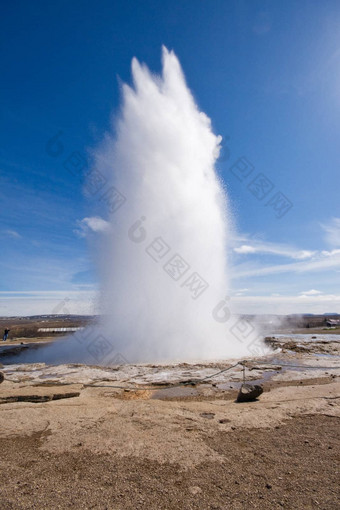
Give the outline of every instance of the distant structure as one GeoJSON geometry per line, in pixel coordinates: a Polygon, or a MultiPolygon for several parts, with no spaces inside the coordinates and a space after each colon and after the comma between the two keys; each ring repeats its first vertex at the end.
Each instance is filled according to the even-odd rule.
{"type": "Polygon", "coordinates": [[[332,319],[327,319],[326,323],[327,327],[333,327],[340,326],[340,320],[332,319]]]}
{"type": "Polygon", "coordinates": [[[39,327],[38,332],[47,333],[58,333],[69,332],[73,332],[84,329],[84,327],[64,327],[60,328],[40,328],[39,327]]]}

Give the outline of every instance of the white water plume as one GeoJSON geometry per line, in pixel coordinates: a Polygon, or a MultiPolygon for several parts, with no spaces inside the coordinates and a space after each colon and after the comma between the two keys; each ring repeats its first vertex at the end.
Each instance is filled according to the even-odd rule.
{"type": "Polygon", "coordinates": [[[247,346],[230,332],[229,309],[221,302],[228,293],[227,251],[230,220],[227,199],[215,171],[214,165],[219,153],[221,138],[212,132],[211,121],[197,106],[187,86],[178,60],[174,53],[163,47],[163,70],[161,76],[152,75],[146,66],[142,65],[134,58],[132,62],[133,87],[124,84],[122,88],[123,101],[120,116],[115,121],[112,134],[108,134],[95,154],[95,167],[111,186],[101,200],[107,201],[112,211],[102,244],[98,247],[101,278],[101,310],[104,315],[102,334],[128,361],[155,361],[224,358],[249,354],[247,346]]]}

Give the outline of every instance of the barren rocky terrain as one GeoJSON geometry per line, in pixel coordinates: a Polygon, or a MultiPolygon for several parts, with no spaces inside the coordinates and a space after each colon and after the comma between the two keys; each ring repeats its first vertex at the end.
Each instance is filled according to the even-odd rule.
{"type": "Polygon", "coordinates": [[[3,365],[5,380],[0,386],[0,459],[1,475],[0,506],[5,509],[91,508],[120,510],[141,508],[150,509],[242,509],[249,508],[339,509],[340,414],[339,343],[335,340],[291,338],[278,336],[267,340],[276,349],[266,358],[248,360],[242,364],[232,361],[189,364],[185,363],[156,365],[119,365],[107,368],[72,364],[52,366],[41,363],[3,365]],[[246,403],[234,402],[244,377],[247,382],[263,383],[264,392],[257,401],[246,403]]]}

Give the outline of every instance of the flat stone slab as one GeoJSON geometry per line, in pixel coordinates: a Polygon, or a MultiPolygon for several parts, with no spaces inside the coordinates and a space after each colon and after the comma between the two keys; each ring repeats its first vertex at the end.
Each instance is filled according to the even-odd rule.
{"type": "Polygon", "coordinates": [[[30,402],[37,403],[46,402],[54,400],[58,400],[68,398],[78,397],[80,394],[80,392],[69,392],[67,393],[60,393],[45,395],[33,395],[35,394],[27,395],[14,395],[4,396],[0,397],[0,404],[12,403],[19,402],[30,402]]]}

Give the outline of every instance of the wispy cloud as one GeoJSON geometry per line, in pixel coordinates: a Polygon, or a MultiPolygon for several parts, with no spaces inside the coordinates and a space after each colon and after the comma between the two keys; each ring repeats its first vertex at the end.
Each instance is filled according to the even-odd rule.
{"type": "Polygon", "coordinates": [[[322,314],[327,313],[335,313],[339,311],[340,307],[340,294],[306,295],[288,295],[282,296],[273,294],[270,296],[256,296],[258,295],[233,297],[231,301],[234,311],[240,313],[257,314],[261,314],[265,313],[282,315],[286,314],[309,313],[322,314]]]}
{"type": "Polygon", "coordinates": [[[322,251],[321,254],[325,256],[329,256],[331,257],[335,255],[340,254],[340,249],[333,249],[335,250],[327,251],[322,251]]]}
{"type": "Polygon", "coordinates": [[[29,291],[7,292],[0,292],[0,316],[8,316],[58,314],[98,314],[97,299],[97,293],[94,291],[82,291],[64,290],[62,291],[29,291]]]}
{"type": "Polygon", "coordinates": [[[17,231],[10,229],[6,229],[1,231],[1,237],[7,237],[14,238],[18,239],[22,237],[17,231]]]}
{"type": "Polygon", "coordinates": [[[248,269],[244,264],[240,266],[234,266],[234,277],[236,278],[253,276],[264,275],[293,272],[294,273],[329,270],[333,269],[340,268],[340,250],[335,250],[332,252],[322,252],[317,254],[310,260],[286,264],[281,264],[266,266],[254,266],[254,264],[248,269]]]}
{"type": "MultiPolygon", "coordinates": [[[[294,274],[301,273],[315,272],[338,271],[340,268],[340,249],[335,248],[330,250],[310,250],[300,249],[290,245],[281,243],[274,243],[257,238],[253,238],[246,234],[241,234],[233,238],[232,245],[233,252],[239,256],[234,265],[232,273],[232,279],[236,280],[239,278],[254,277],[266,275],[273,275],[283,273],[290,273],[294,274]],[[279,259],[277,264],[274,259],[268,264],[268,259],[254,256],[262,254],[271,255],[277,257],[292,259],[292,262],[283,263],[279,259]],[[267,265],[263,265],[265,260],[267,265]]],[[[333,246],[340,245],[340,218],[333,218],[330,222],[322,227],[326,234],[327,241],[333,246]]],[[[302,295],[310,295],[308,291],[302,295]]]]}
{"type": "Polygon", "coordinates": [[[246,235],[241,237],[237,237],[234,241],[238,244],[233,249],[234,252],[241,255],[262,254],[270,254],[290,258],[297,260],[302,260],[310,258],[316,253],[315,251],[305,250],[301,250],[291,246],[282,244],[256,240],[248,239],[246,235]],[[244,241],[245,239],[247,242],[243,244],[240,244],[240,241],[244,241]]]}
{"type": "MultiPolygon", "coordinates": [[[[72,288],[78,289],[78,283],[77,275],[82,271],[88,271],[90,267],[89,259],[80,256],[76,251],[70,249],[70,253],[63,257],[50,257],[37,256],[35,252],[28,254],[19,250],[12,252],[5,262],[1,263],[1,271],[3,275],[0,283],[0,287],[3,291],[20,289],[25,290],[40,290],[72,288]]],[[[81,284],[85,282],[80,281],[81,284]]]]}
{"type": "Polygon", "coordinates": [[[237,296],[242,296],[250,290],[247,288],[243,288],[241,289],[235,289],[234,294],[232,295],[237,296]]]}
{"type": "Polygon", "coordinates": [[[325,239],[328,244],[333,247],[340,247],[340,218],[334,217],[326,224],[322,223],[321,226],[325,232],[325,239]]]}
{"type": "MultiPolygon", "coordinates": [[[[98,295],[96,291],[57,290],[55,291],[34,291],[0,292],[0,316],[23,315],[33,315],[59,313],[86,314],[99,314],[97,302],[98,295]]],[[[269,296],[258,295],[240,296],[233,296],[230,302],[234,311],[238,313],[271,314],[314,313],[322,314],[328,312],[337,312],[340,308],[340,294],[312,294],[308,291],[302,295],[282,295],[274,293],[269,296]]]]}

